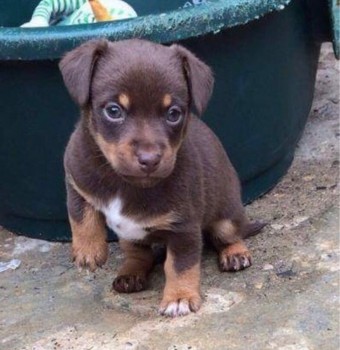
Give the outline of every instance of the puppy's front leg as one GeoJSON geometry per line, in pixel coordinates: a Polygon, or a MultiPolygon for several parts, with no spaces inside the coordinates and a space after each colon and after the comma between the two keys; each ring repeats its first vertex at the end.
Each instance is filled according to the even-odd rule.
{"type": "Polygon", "coordinates": [[[200,286],[200,267],[202,244],[202,239],[199,229],[192,234],[188,233],[171,233],[167,245],[167,257],[165,263],[165,267],[166,283],[162,300],[159,311],[164,315],[173,317],[185,315],[191,312],[197,312],[201,305],[200,286]]]}
{"type": "Polygon", "coordinates": [[[83,267],[87,268],[91,271],[95,271],[97,267],[101,267],[106,262],[108,254],[108,245],[106,241],[107,233],[103,215],[87,202],[74,190],[72,186],[68,184],[67,187],[67,200],[68,212],[72,233],[72,253],[75,264],[79,267],[83,267]]]}
{"type": "Polygon", "coordinates": [[[125,260],[118,272],[117,276],[113,282],[113,289],[121,293],[129,293],[142,291],[146,288],[148,275],[153,266],[154,260],[151,247],[147,245],[140,244],[121,239],[119,242],[121,248],[125,255],[125,260]]]}

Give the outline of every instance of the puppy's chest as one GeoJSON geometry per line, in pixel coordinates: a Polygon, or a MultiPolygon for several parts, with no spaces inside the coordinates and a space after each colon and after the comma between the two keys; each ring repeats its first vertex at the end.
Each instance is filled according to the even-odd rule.
{"type": "Polygon", "coordinates": [[[107,206],[101,208],[101,210],[105,216],[108,227],[115,231],[120,238],[128,240],[142,240],[147,236],[149,232],[145,228],[145,223],[140,221],[135,220],[127,216],[122,213],[123,205],[122,201],[119,197],[115,197],[107,206]]]}

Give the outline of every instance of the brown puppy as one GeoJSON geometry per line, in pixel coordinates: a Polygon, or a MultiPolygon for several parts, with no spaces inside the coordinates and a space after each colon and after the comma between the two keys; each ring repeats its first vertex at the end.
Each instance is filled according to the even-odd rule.
{"type": "Polygon", "coordinates": [[[200,266],[202,243],[202,231],[208,231],[219,254],[219,263],[222,271],[237,271],[251,266],[251,256],[242,239],[259,229],[261,225],[248,223],[241,201],[239,180],[222,146],[212,131],[191,112],[193,108],[199,116],[205,108],[212,92],[213,78],[211,71],[207,66],[186,49],[178,45],[168,47],[142,40],[131,40],[112,43],[105,40],[95,40],[84,44],[67,54],[59,64],[65,84],[73,98],[81,108],[82,116],[67,146],[65,157],[66,182],[68,198],[67,204],[73,237],[73,256],[76,264],[94,270],[105,263],[108,255],[105,223],[116,232],[125,255],[125,260],[112,287],[119,292],[136,292],[145,288],[148,275],[153,266],[153,257],[151,245],[154,241],[164,242],[167,250],[165,265],[166,283],[160,313],[171,316],[184,315],[198,310],[201,304],[200,287],[200,266]]]}

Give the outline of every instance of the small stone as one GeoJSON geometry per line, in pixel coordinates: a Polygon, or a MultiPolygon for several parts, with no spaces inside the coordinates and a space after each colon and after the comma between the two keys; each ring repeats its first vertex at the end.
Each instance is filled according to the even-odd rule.
{"type": "Polygon", "coordinates": [[[280,224],[271,224],[271,227],[275,230],[282,230],[284,227],[284,225],[280,224]]]}
{"type": "Polygon", "coordinates": [[[288,262],[280,260],[275,265],[276,274],[278,277],[287,278],[295,277],[297,274],[293,265],[295,265],[291,262],[288,262]]]}
{"type": "Polygon", "coordinates": [[[327,188],[327,186],[321,185],[317,185],[316,188],[316,190],[326,190],[327,188]]]}
{"type": "Polygon", "coordinates": [[[303,180],[306,181],[310,181],[314,179],[316,177],[312,175],[307,175],[303,177],[303,180]]]}
{"type": "Polygon", "coordinates": [[[270,264],[265,264],[262,269],[262,270],[266,271],[269,270],[273,270],[274,268],[274,266],[270,264]]]}
{"type": "Polygon", "coordinates": [[[306,222],[310,219],[309,218],[308,216],[298,216],[294,218],[293,217],[292,223],[288,225],[288,227],[289,229],[294,228],[305,222],[306,222]]]}

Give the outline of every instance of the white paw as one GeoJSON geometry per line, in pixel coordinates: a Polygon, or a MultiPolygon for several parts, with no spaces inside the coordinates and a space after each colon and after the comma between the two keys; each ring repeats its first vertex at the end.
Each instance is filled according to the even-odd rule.
{"type": "Polygon", "coordinates": [[[185,298],[180,299],[173,301],[169,301],[167,302],[163,301],[159,309],[160,314],[170,317],[174,317],[187,315],[192,312],[195,312],[199,310],[201,304],[201,300],[200,297],[194,297],[189,300],[185,298]]]}

